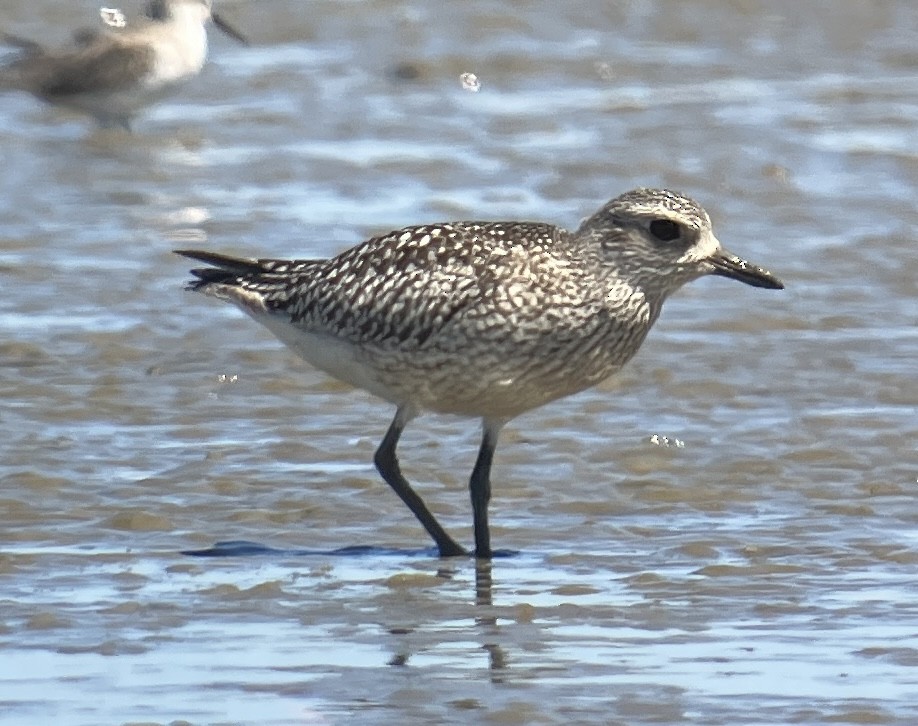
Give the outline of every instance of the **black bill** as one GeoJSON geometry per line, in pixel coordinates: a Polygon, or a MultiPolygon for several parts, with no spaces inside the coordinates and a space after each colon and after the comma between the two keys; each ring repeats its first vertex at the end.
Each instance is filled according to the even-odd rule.
{"type": "Polygon", "coordinates": [[[215,26],[227,35],[244,45],[249,45],[248,39],[224,20],[221,16],[214,12],[211,13],[211,18],[215,26]]]}
{"type": "Polygon", "coordinates": [[[784,284],[769,272],[721,249],[706,261],[713,267],[712,274],[722,276],[739,281],[752,286],[771,289],[784,289],[784,284]]]}

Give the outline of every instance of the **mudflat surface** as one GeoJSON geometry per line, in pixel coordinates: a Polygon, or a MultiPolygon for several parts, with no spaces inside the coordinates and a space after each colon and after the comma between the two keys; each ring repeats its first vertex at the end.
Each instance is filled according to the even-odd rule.
{"type": "MultiPolygon", "coordinates": [[[[270,725],[342,723],[657,724],[915,723],[918,718],[918,454],[916,199],[918,115],[915,3],[677,2],[308,2],[228,2],[219,10],[254,42],[242,48],[211,30],[211,57],[203,75],[138,119],[132,134],[95,130],[89,121],[8,93],[0,105],[0,724],[239,723],[270,725]],[[494,466],[493,540],[509,554],[479,568],[470,560],[438,561],[421,529],[372,468],[372,455],[393,414],[388,405],[312,371],[238,310],[182,291],[188,265],[169,251],[187,245],[251,256],[322,257],[406,224],[457,219],[532,219],[573,227],[608,199],[639,184],[677,188],[704,203],[725,246],[783,277],[785,292],[758,290],[712,277],[674,295],[641,352],[618,379],[520,418],[506,428],[494,466]],[[465,72],[478,74],[479,93],[461,88],[465,72]]],[[[478,423],[426,416],[411,425],[400,448],[404,470],[456,538],[471,541],[467,483],[477,445],[478,423]]],[[[8,33],[57,41],[98,17],[93,3],[6,0],[1,24],[8,33]]]]}

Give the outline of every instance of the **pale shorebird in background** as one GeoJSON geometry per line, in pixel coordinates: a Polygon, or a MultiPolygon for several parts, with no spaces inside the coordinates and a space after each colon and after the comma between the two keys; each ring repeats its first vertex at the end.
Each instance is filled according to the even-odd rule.
{"type": "Polygon", "coordinates": [[[0,69],[0,90],[25,90],[44,101],[90,114],[103,127],[120,126],[128,130],[132,118],[138,111],[168,95],[202,70],[207,54],[206,22],[210,19],[223,31],[241,43],[247,40],[211,9],[211,0],[150,0],[146,6],[146,18],[122,28],[102,28],[78,32],[71,47],[61,50],[47,50],[35,42],[8,35],[2,37],[5,42],[19,49],[19,57],[0,69]]]}
{"type": "Polygon", "coordinates": [[[638,351],[667,297],[681,286],[706,274],[720,275],[757,287],[781,289],[784,285],[770,273],[723,250],[712,231],[709,214],[693,200],[671,191],[639,188],[611,200],[572,233],[550,224],[522,222],[460,222],[408,227],[365,242],[327,260],[240,259],[206,251],[181,250],[177,253],[214,266],[195,270],[187,288],[235,303],[311,364],[338,379],[383,398],[397,407],[395,417],[374,457],[379,472],[429,532],[443,557],[467,553],[450,537],[401,473],[395,449],[406,424],[423,410],[481,418],[484,435],[470,481],[476,557],[491,557],[487,507],[491,494],[490,471],[500,429],[512,418],[549,402],[585,390],[616,373],[638,351]]]}

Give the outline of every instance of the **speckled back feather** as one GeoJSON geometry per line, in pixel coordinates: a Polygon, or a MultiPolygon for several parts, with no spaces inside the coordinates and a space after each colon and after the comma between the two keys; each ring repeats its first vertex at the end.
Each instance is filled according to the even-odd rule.
{"type": "Polygon", "coordinates": [[[549,224],[509,222],[459,222],[409,227],[369,240],[329,260],[241,260],[211,253],[181,253],[219,267],[192,270],[197,279],[188,287],[222,297],[245,298],[250,305],[260,304],[266,312],[287,315],[293,324],[309,330],[324,330],[361,344],[421,345],[460,311],[474,306],[475,302],[498,301],[515,282],[531,287],[541,285],[547,291],[558,286],[557,269],[562,260],[558,248],[568,240],[568,232],[549,224]]]}

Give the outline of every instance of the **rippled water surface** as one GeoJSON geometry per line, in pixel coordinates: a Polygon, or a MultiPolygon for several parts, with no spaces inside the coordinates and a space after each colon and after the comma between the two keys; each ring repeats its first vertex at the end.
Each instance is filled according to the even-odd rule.
{"type": "MultiPolygon", "coordinates": [[[[452,3],[266,0],[221,4],[221,13],[253,39],[246,49],[212,32],[211,60],[201,77],[136,121],[134,134],[105,130],[22,95],[0,96],[0,538],[0,724],[641,723],[742,724],[918,722],[918,328],[916,244],[918,165],[918,4],[900,2],[493,2],[452,3]],[[715,278],[695,283],[674,297],[639,355],[618,379],[520,418],[507,427],[494,469],[493,538],[509,554],[488,565],[438,560],[420,528],[372,468],[372,455],[393,414],[389,406],[309,369],[239,311],[181,291],[188,265],[169,251],[191,245],[250,256],[329,256],[375,233],[426,220],[524,218],[574,226],[609,198],[637,185],[666,185],[689,193],[707,206],[723,244],[782,276],[788,290],[770,293],[715,278]],[[462,73],[478,75],[480,92],[463,90],[462,73]]],[[[428,416],[410,427],[400,449],[404,470],[458,539],[472,539],[466,483],[478,443],[476,423],[428,416]]],[[[0,19],[6,32],[57,41],[98,14],[92,1],[7,0],[0,19]]]]}

